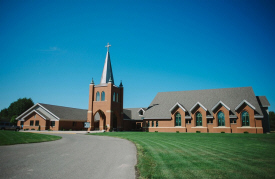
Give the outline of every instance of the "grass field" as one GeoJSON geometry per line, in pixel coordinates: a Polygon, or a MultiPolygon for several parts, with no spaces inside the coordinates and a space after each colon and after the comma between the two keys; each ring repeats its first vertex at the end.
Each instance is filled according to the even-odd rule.
{"type": "Polygon", "coordinates": [[[32,143],[43,142],[57,140],[62,138],[63,137],[48,135],[41,134],[37,134],[26,132],[21,132],[9,131],[5,131],[1,130],[0,133],[0,145],[11,145],[15,144],[32,143]]]}
{"type": "Polygon", "coordinates": [[[187,133],[159,133],[137,132],[108,132],[95,135],[111,136],[124,138],[134,142],[136,144],[138,151],[138,165],[137,165],[141,178],[258,178],[275,178],[275,134],[231,134],[187,133]]]}

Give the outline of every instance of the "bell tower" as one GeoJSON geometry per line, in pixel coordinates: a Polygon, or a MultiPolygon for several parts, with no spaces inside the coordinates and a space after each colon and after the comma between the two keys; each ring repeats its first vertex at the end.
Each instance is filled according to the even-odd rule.
{"type": "Polygon", "coordinates": [[[110,46],[108,42],[107,46],[107,52],[104,65],[100,83],[101,84],[95,85],[93,79],[92,80],[89,86],[89,102],[87,116],[87,120],[90,124],[90,128],[88,128],[88,131],[99,130],[114,131],[119,131],[123,130],[123,86],[121,81],[119,86],[115,86],[114,80],[111,63],[109,49],[110,46]]]}

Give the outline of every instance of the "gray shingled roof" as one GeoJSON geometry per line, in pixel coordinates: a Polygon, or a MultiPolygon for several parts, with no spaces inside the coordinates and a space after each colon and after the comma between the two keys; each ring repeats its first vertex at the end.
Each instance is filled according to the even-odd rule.
{"type": "MultiPolygon", "coordinates": [[[[139,116],[138,111],[141,109],[139,108],[124,108],[123,111],[124,115],[123,113],[123,119],[126,120],[142,120],[142,117],[144,116],[139,116]]],[[[142,108],[145,109],[147,108],[142,108]]]]}
{"type": "Polygon", "coordinates": [[[169,110],[178,102],[185,108],[189,114],[191,114],[190,110],[198,101],[207,108],[209,116],[214,114],[211,110],[219,101],[221,101],[230,108],[230,115],[236,115],[235,109],[243,100],[247,101],[255,107],[255,113],[262,116],[262,112],[253,90],[252,87],[241,87],[237,88],[224,88],[220,89],[198,90],[187,91],[167,92],[159,92],[149,106],[146,111],[144,115],[145,118],[171,118],[171,113],[169,110]]]}
{"type": "Polygon", "coordinates": [[[83,122],[87,121],[87,110],[74,108],[60,106],[52,105],[47,104],[39,103],[41,105],[58,117],[60,118],[60,121],[83,121],[83,122]]]}
{"type": "Polygon", "coordinates": [[[256,97],[258,101],[260,106],[263,107],[269,107],[270,105],[269,101],[267,100],[266,96],[256,96],[256,97]]]}

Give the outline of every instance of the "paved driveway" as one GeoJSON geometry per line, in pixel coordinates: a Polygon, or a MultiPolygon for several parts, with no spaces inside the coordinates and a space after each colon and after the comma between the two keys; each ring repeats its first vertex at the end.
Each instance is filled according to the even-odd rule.
{"type": "Polygon", "coordinates": [[[60,140],[40,143],[28,144],[21,144],[9,146],[0,146],[0,178],[69,178],[74,179],[95,178],[130,179],[135,177],[136,154],[136,149],[133,143],[126,140],[116,138],[97,136],[78,134],[54,134],[64,137],[60,140]]]}

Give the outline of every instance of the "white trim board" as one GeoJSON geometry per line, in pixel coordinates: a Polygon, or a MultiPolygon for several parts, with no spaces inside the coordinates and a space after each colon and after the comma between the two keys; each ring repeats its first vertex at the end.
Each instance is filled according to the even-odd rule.
{"type": "Polygon", "coordinates": [[[212,111],[216,109],[219,105],[220,104],[225,107],[229,112],[230,110],[230,108],[221,101],[220,101],[211,109],[212,111]]]}
{"type": "Polygon", "coordinates": [[[207,110],[207,108],[203,106],[200,102],[198,102],[189,110],[192,112],[194,108],[198,105],[204,109],[206,112],[207,110]]]}
{"type": "Polygon", "coordinates": [[[169,111],[172,112],[175,108],[177,106],[183,110],[185,113],[186,111],[186,110],[181,104],[177,102],[169,111]]]}
{"type": "Polygon", "coordinates": [[[236,111],[245,103],[254,110],[256,109],[254,106],[247,101],[245,100],[244,100],[235,108],[235,112],[236,111]]]}

